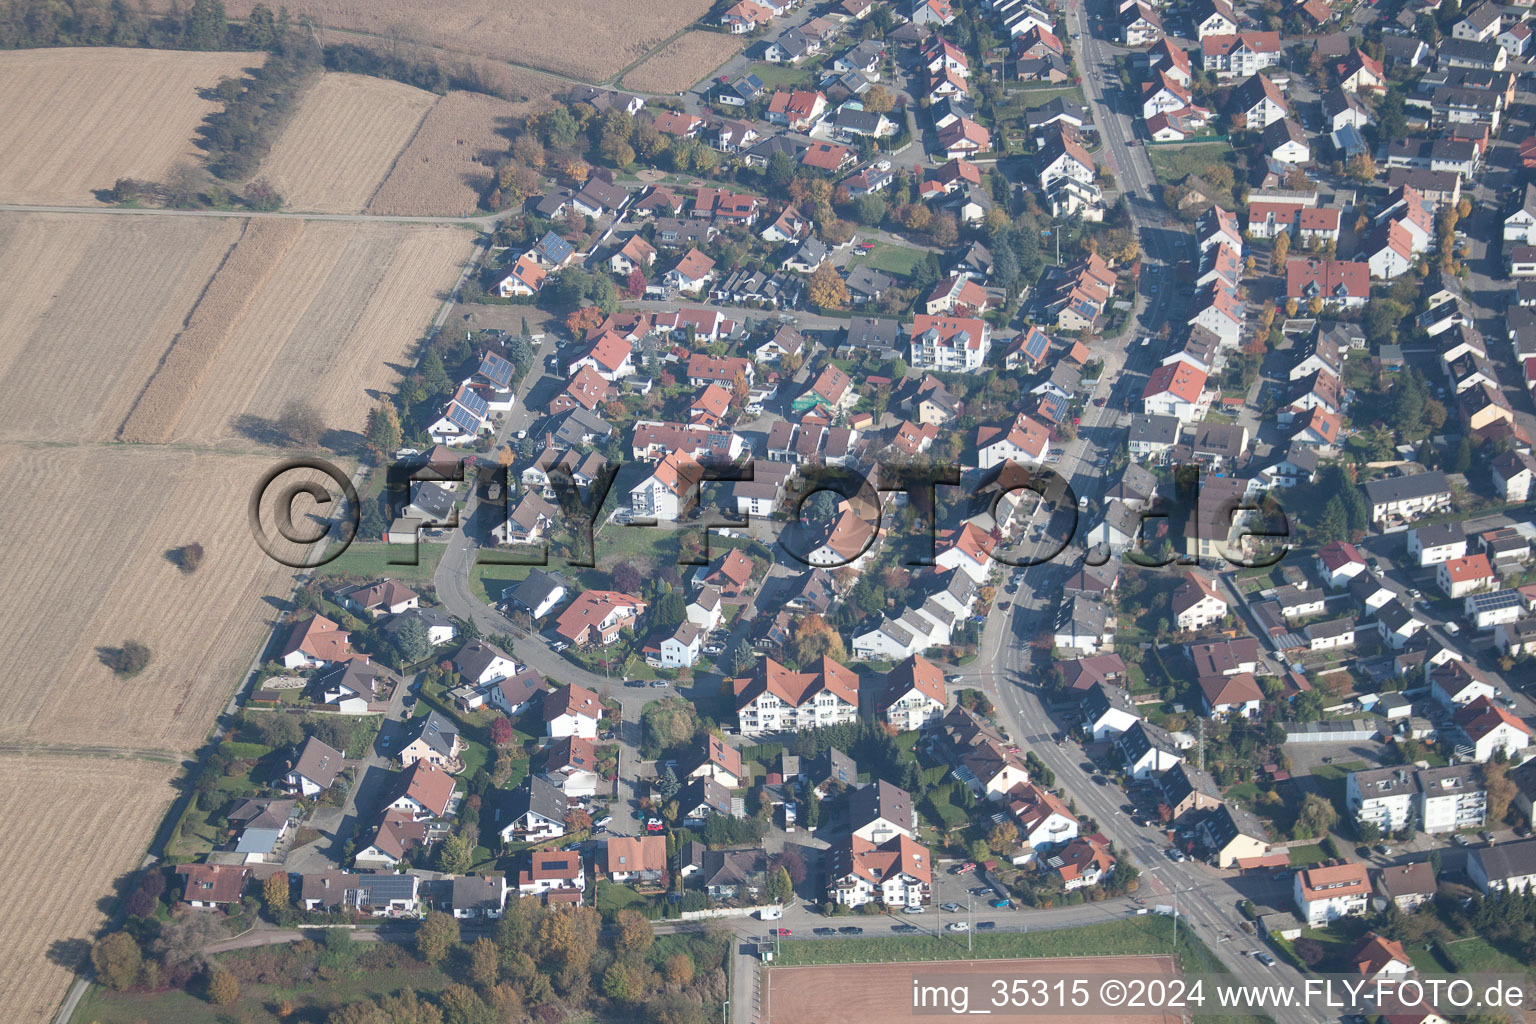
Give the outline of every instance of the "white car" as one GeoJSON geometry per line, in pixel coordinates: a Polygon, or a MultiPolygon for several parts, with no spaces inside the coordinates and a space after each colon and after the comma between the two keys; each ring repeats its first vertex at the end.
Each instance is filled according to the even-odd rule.
{"type": "Polygon", "coordinates": [[[919,915],[925,913],[925,908],[919,905],[903,907],[902,912],[903,914],[914,915],[919,915]]]}
{"type": "Polygon", "coordinates": [[[606,815],[593,822],[593,827],[600,827],[604,828],[608,826],[612,823],[613,819],[612,815],[606,815]]]}
{"type": "Polygon", "coordinates": [[[969,926],[968,922],[959,921],[946,924],[946,931],[953,932],[965,932],[969,930],[969,926]]]}
{"type": "Polygon", "coordinates": [[[1459,625],[1454,622],[1446,622],[1444,625],[1444,629],[1448,634],[1455,635],[1459,634],[1460,630],[1459,625]]]}

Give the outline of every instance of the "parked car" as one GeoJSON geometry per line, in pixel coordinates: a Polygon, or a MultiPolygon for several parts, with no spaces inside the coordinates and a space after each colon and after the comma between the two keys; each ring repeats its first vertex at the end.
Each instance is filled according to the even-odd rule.
{"type": "Polygon", "coordinates": [[[998,909],[1008,909],[1012,907],[1011,899],[1003,898],[999,898],[991,901],[991,907],[998,909]]]}
{"type": "Polygon", "coordinates": [[[953,902],[946,902],[940,905],[940,910],[946,912],[958,912],[964,909],[960,904],[953,902]]]}
{"type": "Polygon", "coordinates": [[[669,685],[667,681],[661,680],[655,680],[650,682],[650,687],[655,688],[661,688],[669,685]]]}
{"type": "Polygon", "coordinates": [[[908,915],[916,915],[925,913],[925,908],[920,905],[905,906],[901,912],[908,915]]]}
{"type": "Polygon", "coordinates": [[[1389,846],[1384,843],[1379,843],[1375,845],[1374,849],[1377,854],[1383,856],[1390,856],[1392,852],[1389,846]]]}
{"type": "Polygon", "coordinates": [[[830,936],[836,934],[836,929],[829,927],[817,927],[813,929],[813,934],[820,936],[830,936]]]}
{"type": "Polygon", "coordinates": [[[646,832],[660,832],[664,830],[664,823],[659,819],[651,818],[646,821],[646,832]]]}
{"type": "Polygon", "coordinates": [[[645,688],[646,684],[643,680],[628,680],[624,685],[629,688],[645,688]]]}
{"type": "Polygon", "coordinates": [[[975,869],[976,865],[974,861],[966,861],[959,865],[954,871],[955,874],[965,874],[975,869]]]}
{"type": "Polygon", "coordinates": [[[863,934],[863,928],[858,926],[843,926],[838,929],[840,934],[847,935],[859,935],[863,934]]]}
{"type": "Polygon", "coordinates": [[[1469,845],[1469,841],[1465,835],[1459,833],[1455,833],[1451,837],[1452,842],[1456,845],[1463,847],[1469,845]]]}
{"type": "Polygon", "coordinates": [[[898,933],[912,933],[918,931],[917,926],[910,924],[900,923],[892,926],[892,931],[898,933]]]}
{"type": "Polygon", "coordinates": [[[976,929],[979,931],[986,930],[990,931],[996,929],[996,921],[988,921],[977,922],[976,929]]]}
{"type": "Polygon", "coordinates": [[[600,827],[605,828],[611,825],[613,819],[611,815],[606,815],[593,822],[594,827],[600,827]]]}
{"type": "Polygon", "coordinates": [[[782,927],[771,929],[771,933],[781,937],[787,937],[793,934],[791,929],[782,927]]]}
{"type": "Polygon", "coordinates": [[[969,930],[969,926],[967,922],[959,921],[946,924],[946,931],[953,932],[964,932],[969,930]]]}

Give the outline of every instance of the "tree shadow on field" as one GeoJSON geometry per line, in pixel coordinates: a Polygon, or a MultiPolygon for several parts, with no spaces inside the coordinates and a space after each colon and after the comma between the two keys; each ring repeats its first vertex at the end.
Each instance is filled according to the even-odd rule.
{"type": "Polygon", "coordinates": [[[102,664],[116,672],[124,652],[124,648],[104,645],[95,648],[95,653],[102,664]]]}
{"type": "Polygon", "coordinates": [[[46,954],[47,959],[52,963],[72,971],[77,971],[89,956],[91,944],[88,940],[81,938],[65,938],[56,940],[49,945],[46,954]]]}
{"type": "Polygon", "coordinates": [[[277,447],[287,447],[288,437],[275,420],[250,414],[240,414],[231,419],[230,424],[233,429],[250,439],[260,444],[277,447]]]}
{"type": "Polygon", "coordinates": [[[113,882],[110,893],[101,897],[97,902],[97,909],[110,919],[137,885],[140,873],[137,869],[120,874],[113,882]]]}
{"type": "Polygon", "coordinates": [[[322,446],[339,455],[360,456],[366,453],[366,440],[363,434],[354,430],[346,430],[333,428],[325,431],[320,440],[322,446]]]}

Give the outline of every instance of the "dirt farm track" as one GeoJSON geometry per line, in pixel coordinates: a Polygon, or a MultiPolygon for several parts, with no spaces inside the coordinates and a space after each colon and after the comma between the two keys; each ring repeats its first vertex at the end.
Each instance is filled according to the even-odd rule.
{"type": "MultiPolygon", "coordinates": [[[[931,1020],[962,1016],[955,1013],[913,1012],[913,977],[969,975],[1023,978],[1038,975],[1073,975],[1083,977],[1173,976],[1176,972],[1176,958],[1164,956],[1125,956],[1094,958],[1046,958],[862,964],[768,968],[766,984],[768,1024],[884,1024],[900,1020],[931,1020]]],[[[1019,1021],[1085,1020],[1098,1024],[1151,1024],[1181,1020],[1178,1012],[1105,1016],[1096,1014],[1090,1018],[1062,1016],[1012,1014],[1019,1021]]],[[[972,1001],[971,1014],[987,1008],[972,1001]]]]}

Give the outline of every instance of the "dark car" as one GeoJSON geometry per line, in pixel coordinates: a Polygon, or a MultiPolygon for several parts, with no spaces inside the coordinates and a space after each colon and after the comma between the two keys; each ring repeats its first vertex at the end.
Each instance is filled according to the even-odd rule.
{"type": "Polygon", "coordinates": [[[996,922],[992,921],[983,921],[977,923],[976,928],[978,931],[985,930],[994,930],[996,927],[996,922]]]}
{"type": "Polygon", "coordinates": [[[892,931],[898,933],[913,933],[919,931],[915,925],[907,924],[897,924],[892,926],[892,931]]]}
{"type": "Polygon", "coordinates": [[[646,684],[644,681],[638,680],[629,680],[631,681],[626,681],[625,686],[629,688],[645,688],[646,684]]]}
{"type": "Polygon", "coordinates": [[[829,927],[818,927],[813,929],[813,934],[821,936],[830,936],[836,934],[836,929],[829,927]]]}
{"type": "Polygon", "coordinates": [[[838,929],[838,933],[846,935],[859,935],[863,934],[863,928],[858,926],[843,926],[838,929]]]}

